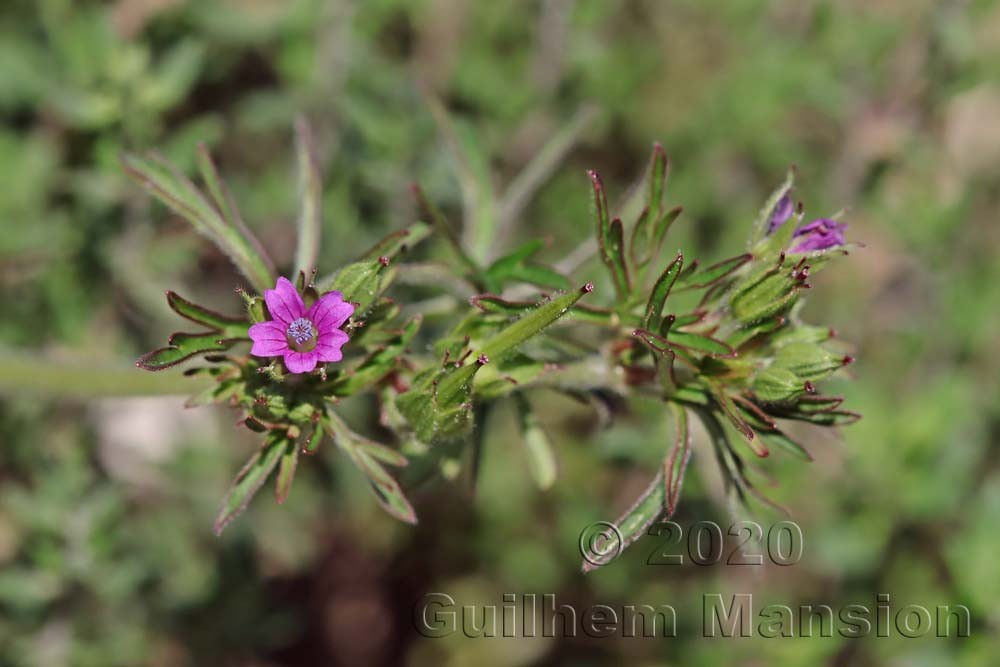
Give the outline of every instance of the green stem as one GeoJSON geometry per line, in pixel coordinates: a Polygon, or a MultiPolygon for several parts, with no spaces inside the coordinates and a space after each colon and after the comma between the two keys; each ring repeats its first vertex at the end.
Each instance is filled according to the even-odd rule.
{"type": "Polygon", "coordinates": [[[0,355],[0,395],[38,395],[61,398],[74,398],[81,399],[118,396],[182,395],[195,393],[206,385],[204,379],[184,377],[179,371],[168,371],[153,373],[122,364],[101,365],[79,362],[58,362],[28,353],[17,353],[7,352],[0,355]]]}

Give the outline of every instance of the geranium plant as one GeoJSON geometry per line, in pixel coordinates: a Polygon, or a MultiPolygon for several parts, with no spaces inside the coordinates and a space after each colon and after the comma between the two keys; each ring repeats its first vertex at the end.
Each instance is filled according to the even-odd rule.
{"type": "Polygon", "coordinates": [[[313,453],[328,436],[368,480],[378,502],[394,517],[411,523],[418,519],[407,496],[420,484],[453,474],[463,449],[475,446],[483,415],[501,400],[515,404],[535,479],[543,489],[555,481],[553,455],[531,405],[538,391],[558,391],[595,406],[652,397],[665,403],[677,433],[647,489],[615,524],[626,545],[676,510],[691,451],[691,419],[702,422],[729,488],[741,499],[767,499],[756,490],[747,471],[750,461],[777,450],[810,460],[807,450],[787,434],[783,423],[796,420],[827,427],[852,423],[859,415],[841,408],[842,398],[823,394],[818,383],[851,362],[828,327],[807,325],[799,317],[802,295],[819,269],[848,250],[844,223],[826,217],[804,223],[803,206],[794,204],[792,171],[759,211],[744,253],[705,267],[681,254],[660,256],[665,240],[682,211],[664,204],[669,160],[657,144],[646,172],[645,207],[629,224],[614,216],[600,175],[588,172],[598,256],[606,269],[604,276],[572,277],[533,260],[543,242],[530,242],[487,264],[475,261],[448,220],[414,187],[422,220],[390,236],[329,277],[319,278],[320,181],[306,126],[298,126],[302,202],[294,271],[287,277],[276,275],[274,264],[248,230],[206,151],[198,153],[204,191],[156,155],[125,157],[127,170],[147,189],[225,251],[247,279],[242,316],[219,315],[168,291],[167,302],[179,315],[205,327],[202,333],[174,333],[168,344],[141,357],[136,365],[154,371],[193,361],[186,374],[208,376],[214,382],[195,402],[226,402],[240,411],[244,425],[261,434],[262,445],[237,475],[219,513],[216,531],[236,517],[269,478],[275,478],[278,503],[289,494],[300,455],[313,453]],[[417,350],[414,344],[422,317],[400,320],[400,305],[389,296],[409,249],[434,233],[454,248],[451,274],[479,290],[466,307],[453,311],[449,332],[417,350]],[[352,430],[336,412],[339,400],[362,392],[378,397],[382,424],[394,437],[382,443],[352,430]],[[595,304],[594,282],[613,286],[614,298],[595,304]],[[531,285],[535,296],[514,298],[531,285]]]}

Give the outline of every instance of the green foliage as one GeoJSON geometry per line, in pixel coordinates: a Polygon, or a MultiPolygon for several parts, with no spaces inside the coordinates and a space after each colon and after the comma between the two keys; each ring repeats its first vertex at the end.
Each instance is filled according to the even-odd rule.
{"type": "MultiPolygon", "coordinates": [[[[997,479],[991,461],[998,417],[996,339],[1000,276],[995,256],[997,64],[997,3],[778,3],[510,3],[86,2],[12,0],[0,9],[0,345],[0,469],[0,661],[3,665],[286,664],[306,655],[321,664],[566,664],[580,661],[579,642],[412,641],[402,624],[382,639],[362,617],[408,618],[421,591],[447,591],[460,604],[500,604],[498,591],[530,591],[612,605],[669,603],[678,609],[678,636],[665,641],[604,640],[586,658],[596,664],[650,663],[738,664],[750,650],[760,662],[989,664],[998,649],[990,625],[997,479]],[[278,368],[237,372],[248,343],[194,355],[178,369],[141,373],[131,363],[178,327],[162,296],[168,286],[217,312],[257,322],[268,317],[260,297],[232,298],[241,272],[123,176],[118,156],[152,147],[203,186],[199,192],[221,218],[232,196],[281,274],[310,280],[308,254],[330,272],[365,260],[357,275],[380,276],[341,364],[299,386],[278,368]],[[638,539],[621,559],[585,577],[575,576],[580,528],[644,498],[651,514],[664,507],[662,466],[675,444],[674,405],[688,410],[693,452],[675,518],[688,535],[700,520],[727,526],[745,510],[724,500],[713,458],[766,531],[774,518],[753,499],[758,488],[787,507],[806,537],[803,560],[789,568],[645,566],[653,551],[685,552],[665,534],[638,539]],[[908,604],[967,604],[974,620],[971,639],[840,638],[702,642],[699,621],[705,592],[754,592],[754,604],[874,604],[874,591],[891,593],[893,612],[908,604]],[[423,369],[460,358],[465,335],[478,346],[549,295],[593,279],[595,291],[539,335],[476,371],[469,433],[431,462],[395,406],[423,369]],[[216,540],[209,529],[233,473],[290,414],[303,450],[286,448],[265,487],[294,488],[279,506],[263,494],[216,540]],[[423,519],[414,527],[383,517],[382,496],[323,425],[331,413],[410,462],[399,469],[374,456],[423,519]],[[634,299],[620,299],[595,244],[585,169],[601,168],[613,218],[620,217],[634,299]],[[777,262],[798,225],[847,205],[851,257],[810,255],[804,284],[792,276],[802,255],[777,262]],[[417,219],[434,231],[380,269],[358,252],[417,219]],[[806,208],[767,237],[768,194],[791,162],[799,164],[792,194],[806,208]],[[797,361],[857,355],[861,361],[806,389],[811,364],[775,365],[784,345],[819,345],[797,361]],[[682,248],[685,263],[657,322],[645,322],[651,286],[682,248]],[[302,165],[291,128],[301,113],[312,123],[310,183],[289,177],[302,165]],[[185,393],[197,404],[234,402],[248,429],[232,430],[232,413],[182,409],[174,398],[109,399],[185,393]],[[743,249],[754,258],[717,280],[711,300],[696,273],[743,249]],[[541,424],[551,457],[522,447],[522,400],[541,424]],[[679,346],[689,334],[726,343],[737,357],[679,346]],[[450,227],[444,228],[404,194],[414,180],[450,227]],[[299,414],[294,404],[322,386],[324,414],[299,414]],[[231,191],[216,190],[200,141],[210,146],[231,191]],[[530,471],[555,460],[558,478],[542,493],[530,471]],[[710,313],[741,288],[736,317],[722,323],[710,313]],[[740,431],[746,424],[771,456],[755,457],[740,431]],[[456,482],[417,493],[413,482],[443,477],[456,482]],[[632,182],[640,165],[665,178],[632,182]],[[307,241],[318,221],[323,246],[307,241]]],[[[218,321],[192,327],[214,345],[218,321]]],[[[727,552],[747,534],[725,536],[727,552]]]]}

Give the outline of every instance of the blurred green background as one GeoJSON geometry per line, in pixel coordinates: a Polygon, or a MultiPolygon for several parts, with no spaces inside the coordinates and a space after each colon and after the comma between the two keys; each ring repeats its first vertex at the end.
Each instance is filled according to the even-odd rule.
{"type": "MultiPolygon", "coordinates": [[[[536,2],[249,0],[4,0],[0,13],[0,665],[820,665],[990,665],[999,653],[1000,398],[1000,2],[985,0],[697,1],[540,0],[536,2]],[[553,397],[542,416],[559,452],[560,480],[551,492],[534,490],[508,410],[491,415],[478,490],[462,479],[416,497],[420,526],[401,526],[382,513],[329,445],[301,469],[294,492],[282,508],[266,492],[218,539],[210,531],[218,501],[256,441],[222,408],[184,410],[182,396],[145,396],[185,390],[181,377],[142,375],[131,362],[179,326],[162,299],[167,288],[236,313],[238,278],[223,256],[126,180],[117,159],[121,150],[156,148],[191,169],[197,141],[211,146],[250,224],[283,265],[291,260],[296,199],[291,127],[300,112],[314,124],[326,177],[323,267],[330,271],[415,217],[407,186],[416,179],[453,217],[462,209],[459,183],[427,99],[440,99],[501,193],[554,135],[569,149],[497,245],[545,234],[550,261],[563,259],[591,234],[585,168],[599,169],[618,202],[642,172],[652,141],[661,140],[673,159],[668,201],[686,208],[668,243],[709,261],[739,252],[755,212],[792,162],[799,166],[798,194],[814,217],[849,207],[850,237],[867,245],[817,278],[805,315],[856,345],[853,380],[832,383],[865,418],[836,437],[811,431],[799,432],[818,460],[810,465],[775,456],[764,467],[780,481],[770,494],[791,509],[804,534],[804,558],[791,568],[645,564],[662,540],[646,537],[610,567],[580,575],[577,536],[586,524],[615,517],[650,479],[669,439],[658,411],[638,409],[603,431],[582,407],[553,397]],[[500,604],[503,593],[550,593],[573,605],[672,604],[679,616],[676,638],[424,639],[413,630],[413,604],[427,592],[447,592],[460,604],[500,604]],[[703,639],[702,595],[754,592],[755,603],[868,605],[887,592],[894,606],[964,604],[972,611],[971,638],[887,638],[703,639]]],[[[698,448],[677,519],[682,526],[744,517],[718,501],[715,463],[698,448]]],[[[354,422],[374,421],[372,405],[361,401],[344,406],[354,422]]],[[[765,527],[782,517],[758,514],[765,527]]]]}

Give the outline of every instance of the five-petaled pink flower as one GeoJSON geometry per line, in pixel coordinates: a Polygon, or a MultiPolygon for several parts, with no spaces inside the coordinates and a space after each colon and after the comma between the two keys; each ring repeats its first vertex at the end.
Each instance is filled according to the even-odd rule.
{"type": "Polygon", "coordinates": [[[268,310],[273,320],[251,325],[248,333],[253,342],[251,354],[263,357],[283,356],[288,371],[292,373],[307,373],[313,371],[319,362],[336,362],[342,359],[341,347],[350,339],[340,328],[354,312],[354,306],[344,301],[340,291],[327,292],[307,310],[301,296],[290,281],[281,276],[278,280],[274,290],[265,290],[264,297],[268,310]]]}

